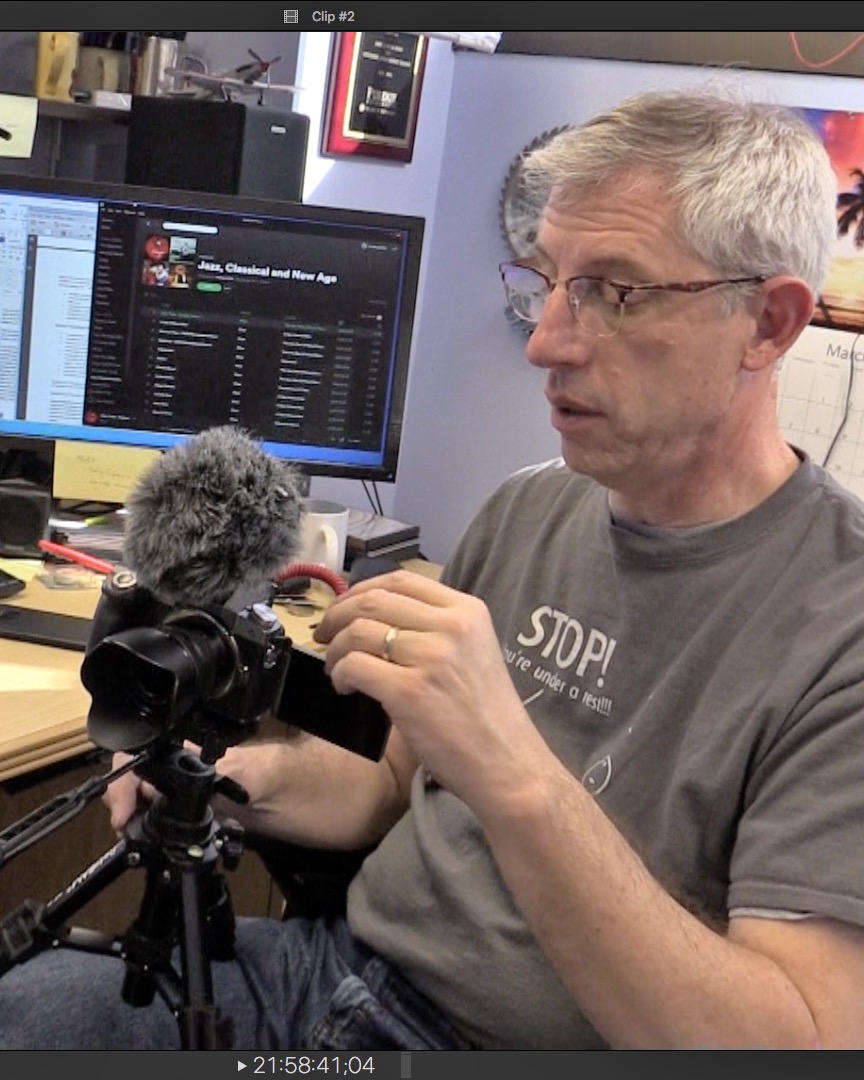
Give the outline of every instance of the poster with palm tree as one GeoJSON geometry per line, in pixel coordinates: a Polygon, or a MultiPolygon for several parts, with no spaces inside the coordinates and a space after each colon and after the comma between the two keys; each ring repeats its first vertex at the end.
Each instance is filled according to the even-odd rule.
{"type": "Polygon", "coordinates": [[[819,135],[831,160],[837,180],[837,239],[826,282],[813,319],[814,324],[858,333],[864,330],[864,114],[832,110],[800,109],[800,113],[819,135]]]}

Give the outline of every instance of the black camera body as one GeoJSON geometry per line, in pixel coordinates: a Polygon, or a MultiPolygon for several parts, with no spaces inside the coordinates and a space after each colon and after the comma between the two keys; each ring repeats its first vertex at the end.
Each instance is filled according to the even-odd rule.
{"type": "Polygon", "coordinates": [[[138,584],[133,572],[121,569],[105,580],[80,676],[93,701],[88,717],[88,737],[107,750],[137,752],[161,739],[190,740],[201,745],[204,759],[216,761],[226,748],[253,735],[266,713],[376,761],[382,756],[391,724],[379,703],[361,694],[338,695],[324,671],[323,658],[303,649],[294,650],[270,602],[238,594],[223,605],[169,608],[138,584]]]}

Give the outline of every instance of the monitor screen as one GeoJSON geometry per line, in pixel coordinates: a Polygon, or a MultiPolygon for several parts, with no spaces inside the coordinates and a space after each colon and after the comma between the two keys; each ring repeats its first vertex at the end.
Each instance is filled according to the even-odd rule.
{"type": "Polygon", "coordinates": [[[276,455],[295,461],[305,473],[387,481],[396,477],[423,232],[423,218],[248,199],[244,197],[50,179],[0,176],[0,266],[3,270],[0,327],[0,440],[73,440],[166,449],[191,434],[222,423],[240,426],[276,455]]]}

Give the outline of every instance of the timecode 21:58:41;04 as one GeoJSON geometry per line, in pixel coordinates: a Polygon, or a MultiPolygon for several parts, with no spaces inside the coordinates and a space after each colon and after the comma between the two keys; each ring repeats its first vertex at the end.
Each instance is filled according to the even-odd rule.
{"type": "Polygon", "coordinates": [[[256,1056],[253,1060],[253,1073],[265,1075],[291,1075],[300,1076],[316,1074],[332,1074],[336,1076],[352,1076],[375,1073],[374,1055],[320,1055],[307,1053],[302,1055],[256,1056]]]}

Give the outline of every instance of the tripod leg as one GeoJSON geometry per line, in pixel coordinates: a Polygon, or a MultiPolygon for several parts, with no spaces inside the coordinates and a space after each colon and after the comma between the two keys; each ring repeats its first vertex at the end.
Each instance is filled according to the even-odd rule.
{"type": "Polygon", "coordinates": [[[217,839],[221,834],[206,804],[199,820],[189,823],[172,818],[167,801],[160,796],[144,817],[130,826],[131,841],[148,873],[139,916],[123,939],[126,969],[121,996],[129,1005],[148,1006],[157,991],[177,1018],[183,1049],[229,1049],[231,1045],[231,1024],[223,1020],[213,1001],[211,958],[215,955],[226,959],[225,944],[232,945],[227,955],[233,955],[234,921],[222,876],[215,871],[220,852],[217,839]],[[172,962],[175,947],[179,947],[180,976],[172,962]]]}
{"type": "Polygon", "coordinates": [[[232,1037],[230,1020],[221,1018],[219,1008],[213,1003],[213,989],[208,946],[204,939],[203,929],[205,920],[201,878],[197,867],[183,869],[180,882],[181,910],[180,939],[184,990],[184,1003],[178,1018],[183,1049],[230,1049],[232,1037]]]}
{"type": "MultiPolygon", "coordinates": [[[[146,886],[137,918],[123,938],[126,969],[121,995],[128,1004],[138,1007],[148,1006],[152,1001],[158,985],[168,1005],[174,1007],[165,980],[172,978],[171,957],[175,941],[174,924],[177,908],[177,892],[173,876],[160,857],[158,865],[147,865],[146,886]]],[[[157,853],[142,850],[145,863],[157,853]]]]}
{"type": "Polygon", "coordinates": [[[46,904],[38,904],[27,900],[0,922],[0,976],[12,967],[57,943],[67,947],[119,956],[119,948],[115,937],[92,931],[65,927],[65,921],[127,868],[128,845],[124,840],[119,842],[77,877],[74,882],[46,904]]]}

